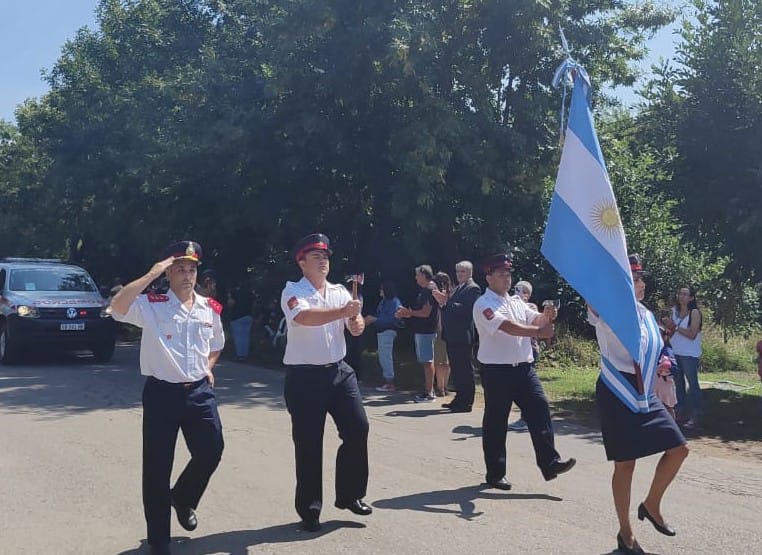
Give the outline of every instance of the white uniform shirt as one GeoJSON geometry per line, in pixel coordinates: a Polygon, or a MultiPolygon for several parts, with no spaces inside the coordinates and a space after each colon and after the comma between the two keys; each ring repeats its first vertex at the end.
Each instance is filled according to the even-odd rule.
{"type": "MultiPolygon", "coordinates": [[[[601,356],[606,358],[619,372],[630,374],[635,374],[634,361],[629,352],[614,334],[610,327],[598,316],[588,309],[588,322],[595,327],[597,340],[601,356]]],[[[640,303],[637,303],[641,330],[641,353],[646,349],[647,337],[647,331],[645,325],[645,320],[647,308],[640,303]]],[[[601,370],[603,367],[603,360],[601,359],[601,370]]]]}
{"type": "Polygon", "coordinates": [[[322,365],[336,363],[346,356],[346,345],[344,335],[345,319],[340,319],[318,326],[307,326],[297,323],[294,319],[302,310],[317,308],[333,309],[342,307],[351,300],[351,295],[343,285],[326,283],[325,298],[316,290],[309,280],[303,277],[299,282],[287,282],[281,297],[281,307],[285,316],[288,330],[286,347],[283,362],[287,365],[322,365]]]}
{"type": "Polygon", "coordinates": [[[521,324],[530,325],[540,313],[533,310],[526,305],[520,297],[506,294],[501,297],[488,287],[484,294],[478,298],[474,305],[473,312],[474,321],[479,335],[479,346],[477,358],[483,364],[506,364],[529,363],[534,362],[530,337],[522,337],[510,335],[499,329],[500,325],[507,320],[521,324]]]}
{"type": "MultiPolygon", "coordinates": [[[[702,334],[700,330],[695,338],[691,339],[675,331],[670,338],[670,342],[675,355],[700,358],[702,354],[702,334]]],[[[681,319],[677,310],[673,307],[671,318],[677,328],[685,329],[689,329],[688,323],[689,319],[689,314],[681,319]]]]}
{"type": "Polygon", "coordinates": [[[212,306],[217,306],[219,311],[222,307],[215,301],[194,293],[194,303],[190,310],[183,305],[173,292],[169,291],[166,295],[155,294],[139,295],[130,307],[126,315],[112,312],[115,320],[132,324],[143,329],[140,352],[141,374],[172,383],[193,382],[204,378],[208,369],[208,358],[211,352],[222,351],[225,341],[223,329],[219,313],[212,306]]]}

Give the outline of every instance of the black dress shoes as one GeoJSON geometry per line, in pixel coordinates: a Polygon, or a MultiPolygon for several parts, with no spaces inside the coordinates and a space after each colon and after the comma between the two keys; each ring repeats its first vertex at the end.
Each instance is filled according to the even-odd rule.
{"type": "Polygon", "coordinates": [[[676,531],[671,527],[664,522],[663,524],[658,523],[650,514],[645,507],[643,503],[641,503],[638,508],[638,519],[642,521],[645,519],[648,519],[655,529],[662,534],[669,536],[676,536],[676,531]]]}
{"type": "Polygon", "coordinates": [[[630,548],[624,542],[620,534],[617,534],[617,551],[626,555],[645,555],[644,551],[639,545],[636,540],[630,548]]]}
{"type": "Polygon", "coordinates": [[[453,405],[451,404],[449,408],[450,412],[453,413],[468,413],[472,412],[472,407],[460,405],[453,405]]]}
{"type": "Polygon", "coordinates": [[[307,518],[302,521],[301,525],[301,529],[308,532],[316,532],[321,530],[321,525],[318,518],[307,518]]]}
{"type": "Polygon", "coordinates": [[[498,480],[487,480],[487,483],[490,487],[506,491],[511,490],[512,485],[504,476],[498,480]]]}
{"type": "Polygon", "coordinates": [[[357,515],[364,516],[369,516],[372,512],[372,508],[365,503],[362,499],[358,499],[345,504],[337,501],[335,504],[336,507],[340,509],[346,509],[352,512],[357,515]]]}
{"type": "Polygon", "coordinates": [[[445,402],[447,403],[442,403],[442,408],[451,409],[455,406],[453,402],[445,402]]]}
{"type": "Polygon", "coordinates": [[[316,532],[321,530],[321,525],[319,519],[320,512],[315,509],[309,509],[304,516],[300,526],[302,530],[309,532],[316,532]]]}
{"type": "Polygon", "coordinates": [[[186,531],[192,531],[196,529],[198,524],[198,521],[194,511],[191,507],[182,506],[175,501],[174,497],[171,497],[171,504],[175,509],[178,522],[186,531]]]}
{"type": "Polygon", "coordinates": [[[553,462],[547,469],[543,470],[543,475],[545,480],[548,481],[555,479],[558,475],[567,472],[573,468],[576,463],[576,459],[570,458],[565,461],[559,460],[553,462]]]}

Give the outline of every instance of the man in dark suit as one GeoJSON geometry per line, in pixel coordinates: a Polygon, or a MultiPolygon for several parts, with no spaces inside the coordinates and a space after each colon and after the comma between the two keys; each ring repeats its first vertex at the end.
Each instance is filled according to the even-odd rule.
{"type": "Polygon", "coordinates": [[[448,297],[446,293],[432,292],[442,308],[442,337],[445,342],[456,390],[456,395],[452,402],[443,404],[443,406],[453,412],[470,412],[474,401],[475,389],[472,351],[475,340],[475,331],[472,311],[474,303],[481,294],[481,288],[472,280],[473,266],[470,261],[462,261],[455,265],[458,285],[448,297]]]}

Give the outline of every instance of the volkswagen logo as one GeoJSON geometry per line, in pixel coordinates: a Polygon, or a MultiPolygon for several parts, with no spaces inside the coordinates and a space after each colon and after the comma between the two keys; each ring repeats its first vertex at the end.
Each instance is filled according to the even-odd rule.
{"type": "Polygon", "coordinates": [[[76,318],[78,314],[77,309],[73,307],[69,307],[66,312],[66,314],[67,318],[72,319],[76,318]]]}

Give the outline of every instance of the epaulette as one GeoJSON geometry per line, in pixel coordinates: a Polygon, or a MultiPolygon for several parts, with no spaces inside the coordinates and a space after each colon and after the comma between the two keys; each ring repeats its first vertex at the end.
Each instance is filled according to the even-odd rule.
{"type": "Polygon", "coordinates": [[[149,303],[165,302],[169,301],[169,296],[164,294],[154,293],[148,293],[147,295],[147,299],[149,303]]]}
{"type": "Polygon", "coordinates": [[[223,310],[223,305],[214,299],[208,297],[207,302],[208,300],[208,304],[213,310],[213,311],[219,315],[221,315],[221,314],[223,310]]]}

